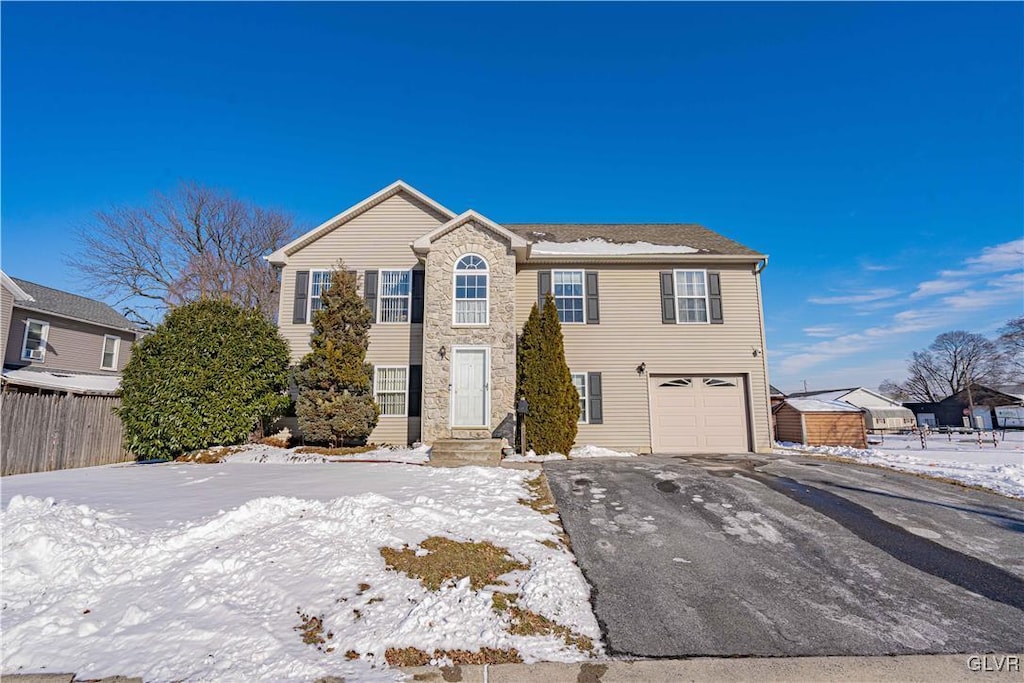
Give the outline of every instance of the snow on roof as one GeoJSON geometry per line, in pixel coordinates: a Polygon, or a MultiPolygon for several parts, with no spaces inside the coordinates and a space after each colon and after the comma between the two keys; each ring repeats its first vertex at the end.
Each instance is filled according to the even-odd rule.
{"type": "Polygon", "coordinates": [[[31,369],[3,369],[2,374],[4,383],[8,383],[19,386],[26,386],[43,389],[68,392],[78,394],[113,394],[119,389],[120,381],[120,375],[99,375],[68,373],[57,371],[42,371],[31,369]]]}
{"type": "Polygon", "coordinates": [[[591,238],[569,242],[538,241],[533,244],[531,253],[535,255],[572,255],[576,254],[607,255],[665,254],[698,253],[698,249],[684,245],[664,245],[645,242],[615,243],[607,241],[601,238],[591,238]]]}
{"type": "Polygon", "coordinates": [[[787,398],[786,403],[795,409],[800,412],[850,412],[859,413],[862,409],[840,401],[822,400],[810,398],[787,398]]]}

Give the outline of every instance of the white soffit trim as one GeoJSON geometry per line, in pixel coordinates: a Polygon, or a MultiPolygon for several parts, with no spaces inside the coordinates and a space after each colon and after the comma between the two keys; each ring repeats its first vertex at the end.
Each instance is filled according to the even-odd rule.
{"type": "Polygon", "coordinates": [[[415,198],[449,219],[454,218],[455,213],[409,185],[400,179],[390,185],[342,212],[272,253],[264,257],[269,262],[276,265],[283,265],[289,256],[308,244],[398,193],[403,192],[415,198]]]}
{"type": "Polygon", "coordinates": [[[2,286],[12,293],[16,301],[34,301],[34,298],[27,293],[14,282],[15,281],[0,269],[0,282],[2,286]]]}
{"type": "Polygon", "coordinates": [[[434,240],[456,228],[468,222],[474,222],[508,240],[511,247],[521,258],[525,259],[530,243],[524,238],[485,217],[474,210],[468,210],[444,224],[415,240],[411,246],[418,253],[428,253],[434,240]]]}

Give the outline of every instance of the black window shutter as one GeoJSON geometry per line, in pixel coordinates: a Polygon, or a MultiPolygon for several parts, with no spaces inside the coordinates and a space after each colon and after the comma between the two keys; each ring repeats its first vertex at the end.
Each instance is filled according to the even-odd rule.
{"type": "Polygon", "coordinates": [[[722,299],[720,285],[720,274],[717,272],[707,272],[708,283],[709,305],[709,321],[713,324],[720,324],[724,323],[722,304],[722,299]]]}
{"type": "Polygon", "coordinates": [[[661,309],[662,323],[667,324],[674,324],[676,321],[676,304],[674,290],[674,275],[673,271],[662,271],[660,274],[661,298],[661,309]]]}
{"type": "Polygon", "coordinates": [[[373,315],[374,322],[376,322],[377,316],[377,294],[378,272],[376,269],[371,271],[366,271],[364,277],[364,299],[367,306],[373,315]]]}
{"type": "Polygon", "coordinates": [[[295,285],[292,324],[305,324],[307,313],[307,300],[309,284],[309,271],[297,271],[295,285]]]}
{"type": "Polygon", "coordinates": [[[542,311],[545,304],[547,294],[552,292],[552,282],[551,271],[538,271],[538,311],[542,311]]]}
{"type": "Polygon", "coordinates": [[[425,272],[422,270],[413,270],[411,276],[411,312],[410,323],[423,323],[424,294],[424,280],[425,272]]]}
{"type": "Polygon", "coordinates": [[[591,372],[587,374],[587,403],[589,415],[588,420],[590,424],[603,424],[603,408],[602,381],[600,372],[591,372]]]}
{"type": "Polygon", "coordinates": [[[585,275],[586,281],[586,324],[597,324],[600,322],[599,307],[598,272],[594,271],[587,271],[585,275]]]}
{"type": "Polygon", "coordinates": [[[421,417],[422,391],[422,365],[409,365],[408,388],[408,417],[421,417]]]}

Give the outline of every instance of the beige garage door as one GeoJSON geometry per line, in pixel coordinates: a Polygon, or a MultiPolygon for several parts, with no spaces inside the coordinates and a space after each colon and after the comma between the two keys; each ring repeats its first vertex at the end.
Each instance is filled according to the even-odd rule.
{"type": "Polygon", "coordinates": [[[711,452],[715,453],[744,452],[749,451],[748,438],[749,431],[742,376],[655,376],[651,378],[652,406],[652,450],[657,453],[711,452]]]}

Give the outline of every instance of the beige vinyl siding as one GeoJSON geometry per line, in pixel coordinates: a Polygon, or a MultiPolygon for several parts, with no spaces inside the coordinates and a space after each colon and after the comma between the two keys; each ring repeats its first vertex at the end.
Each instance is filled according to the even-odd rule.
{"type": "Polygon", "coordinates": [[[75,321],[44,313],[15,307],[13,311],[6,354],[4,360],[5,364],[38,367],[48,369],[105,374],[114,372],[101,369],[104,334],[120,337],[117,362],[118,372],[123,369],[129,358],[135,338],[133,333],[115,330],[96,325],[75,321]],[[21,359],[21,354],[27,319],[37,320],[49,323],[44,362],[32,363],[21,359]]]}
{"type": "Polygon", "coordinates": [[[14,298],[12,293],[5,287],[0,284],[0,348],[6,358],[7,349],[8,335],[12,318],[14,298]]]}
{"type": "MultiPolygon", "coordinates": [[[[441,225],[446,219],[425,205],[402,193],[389,198],[292,254],[282,269],[279,326],[282,336],[289,342],[292,363],[297,363],[309,350],[310,324],[294,325],[292,321],[296,271],[330,269],[342,258],[346,270],[357,270],[359,293],[363,291],[364,275],[367,270],[394,269],[413,269],[419,261],[409,245],[417,238],[441,225]]],[[[422,363],[422,324],[374,324],[371,330],[367,360],[373,364],[388,365],[410,365],[422,363]]],[[[370,438],[371,442],[405,444],[408,439],[410,421],[418,434],[418,418],[382,417],[370,438]]]]}
{"type": "Polygon", "coordinates": [[[747,406],[752,426],[751,441],[755,450],[766,451],[771,448],[768,384],[764,363],[759,284],[752,265],[702,265],[694,267],[720,272],[724,324],[662,324],[659,271],[689,267],[678,262],[659,264],[527,265],[517,275],[517,326],[522,327],[537,297],[537,270],[568,268],[599,272],[600,324],[563,324],[567,363],[573,372],[602,372],[603,389],[603,425],[579,424],[577,443],[649,453],[651,446],[648,375],[742,375],[747,387],[747,406]],[[645,362],[647,375],[637,374],[636,367],[645,362]]]}

